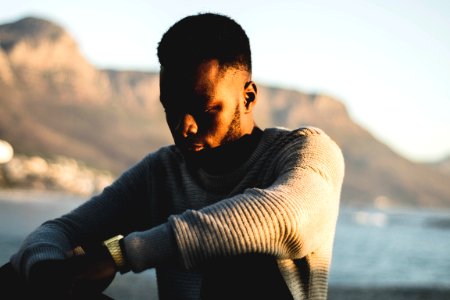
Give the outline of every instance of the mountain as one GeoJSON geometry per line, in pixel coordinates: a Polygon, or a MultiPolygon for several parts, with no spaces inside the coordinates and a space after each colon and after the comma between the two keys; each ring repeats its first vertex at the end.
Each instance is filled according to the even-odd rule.
{"type": "Polygon", "coordinates": [[[450,175],[450,155],[438,161],[433,162],[429,163],[429,165],[443,173],[443,174],[450,175]]]}
{"type": "Polygon", "coordinates": [[[159,103],[158,80],[157,74],[137,72],[119,72],[96,69],[82,57],[75,42],[62,28],[48,21],[35,18],[26,18],[13,23],[0,26],[0,135],[11,142],[17,152],[46,156],[61,155],[77,158],[97,167],[119,172],[159,145],[170,142],[169,131],[160,125],[165,121],[159,103]]]}
{"type": "MultiPolygon", "coordinates": [[[[81,55],[75,42],[64,29],[49,21],[31,17],[0,26],[0,138],[9,141],[18,153],[48,157],[61,155],[83,161],[88,165],[119,174],[151,151],[172,141],[159,100],[158,74],[153,72],[98,70],[81,55]]],[[[414,206],[440,208],[450,208],[450,175],[440,172],[431,166],[413,163],[393,151],[352,120],[342,102],[328,95],[314,94],[268,86],[260,86],[255,118],[259,127],[280,126],[293,128],[305,125],[312,125],[324,129],[342,148],[346,162],[346,175],[344,183],[342,201],[347,204],[366,206],[414,206]]]]}

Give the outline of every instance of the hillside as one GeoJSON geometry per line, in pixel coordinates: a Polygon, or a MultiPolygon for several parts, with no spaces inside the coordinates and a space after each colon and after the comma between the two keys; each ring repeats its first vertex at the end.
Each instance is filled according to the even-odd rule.
{"type": "MultiPolygon", "coordinates": [[[[0,138],[9,141],[18,153],[52,158],[59,155],[80,160],[93,167],[108,170],[118,174],[136,162],[147,153],[171,141],[159,99],[158,73],[149,72],[98,70],[80,54],[75,41],[58,25],[45,20],[34,18],[25,18],[13,23],[0,25],[0,138]]],[[[450,208],[450,175],[440,172],[431,166],[416,164],[398,155],[352,120],[342,102],[328,95],[312,94],[266,86],[259,86],[259,102],[256,109],[256,119],[259,127],[280,126],[295,128],[306,124],[321,127],[342,146],[346,162],[346,174],[342,199],[344,203],[359,205],[390,205],[450,208]]]]}
{"type": "Polygon", "coordinates": [[[428,164],[432,167],[443,173],[443,174],[450,175],[450,155],[446,157],[438,161],[436,161],[428,164]]]}

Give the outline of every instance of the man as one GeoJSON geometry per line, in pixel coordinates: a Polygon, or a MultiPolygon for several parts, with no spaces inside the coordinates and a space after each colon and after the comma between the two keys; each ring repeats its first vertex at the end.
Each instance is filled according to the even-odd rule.
{"type": "Polygon", "coordinates": [[[150,154],[118,178],[116,182],[75,210],[57,219],[46,222],[29,235],[18,252],[11,259],[12,267],[24,278],[35,294],[48,293],[55,297],[80,297],[93,290],[102,290],[110,283],[116,272],[139,272],[156,267],[159,299],[326,299],[327,281],[344,170],[343,158],[340,149],[325,133],[316,128],[303,128],[291,131],[279,128],[260,129],[255,124],[252,111],[257,103],[257,87],[251,77],[251,57],[249,41],[243,29],[234,20],[222,15],[206,13],[187,17],[176,23],[164,34],[158,47],[161,101],[175,143],[150,154]]]}

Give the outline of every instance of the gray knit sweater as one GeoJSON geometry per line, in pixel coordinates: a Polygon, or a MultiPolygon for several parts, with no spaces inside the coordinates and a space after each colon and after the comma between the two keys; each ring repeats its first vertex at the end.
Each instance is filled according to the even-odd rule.
{"type": "Polygon", "coordinates": [[[230,174],[213,176],[201,169],[194,172],[190,169],[175,146],[165,147],[149,155],[122,175],[101,193],[66,215],[43,224],[27,237],[19,251],[11,259],[13,266],[25,275],[36,261],[66,258],[74,247],[86,241],[101,241],[118,234],[126,235],[124,242],[125,257],[133,272],[139,272],[151,268],[157,268],[159,299],[199,299],[201,286],[205,276],[204,267],[218,259],[240,257],[247,255],[264,255],[273,260],[280,277],[294,299],[326,299],[328,276],[332,255],[332,249],[344,171],[343,156],[338,146],[320,129],[308,127],[291,131],[280,128],[265,129],[260,142],[248,161],[230,174]]]}

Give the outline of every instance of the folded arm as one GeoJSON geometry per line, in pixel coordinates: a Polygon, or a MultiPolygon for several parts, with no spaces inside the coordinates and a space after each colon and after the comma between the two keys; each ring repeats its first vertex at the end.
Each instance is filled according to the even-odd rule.
{"type": "Polygon", "coordinates": [[[315,133],[298,144],[284,150],[279,161],[276,180],[266,188],[250,188],[239,194],[199,210],[189,210],[179,215],[174,215],[169,218],[169,222],[147,231],[133,233],[126,238],[125,249],[134,271],[140,271],[170,259],[169,255],[178,254],[183,265],[187,268],[195,267],[203,262],[216,257],[255,253],[266,254],[281,258],[300,258],[312,252],[330,236],[334,234],[344,170],[343,158],[340,149],[327,136],[315,133]]]}

